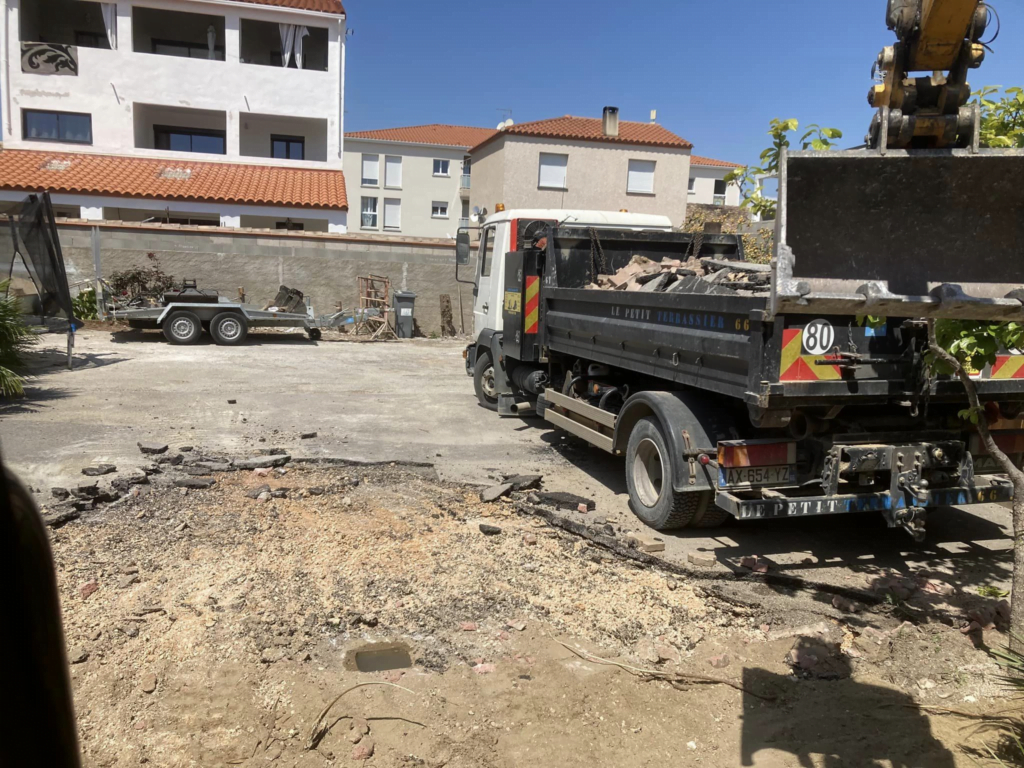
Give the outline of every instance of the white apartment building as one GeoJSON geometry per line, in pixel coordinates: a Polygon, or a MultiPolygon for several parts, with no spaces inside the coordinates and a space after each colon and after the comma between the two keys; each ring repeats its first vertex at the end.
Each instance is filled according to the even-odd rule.
{"type": "Polygon", "coordinates": [[[730,183],[725,180],[726,175],[742,165],[690,154],[690,172],[688,186],[688,203],[709,205],[738,206],[742,200],[740,186],[734,182],[730,183]]]}
{"type": "Polygon", "coordinates": [[[351,231],[430,238],[454,238],[459,226],[469,226],[471,173],[468,149],[494,134],[494,129],[435,124],[346,133],[344,164],[353,214],[350,224],[351,231]]]}
{"type": "Polygon", "coordinates": [[[343,169],[346,14],[340,0],[118,0],[112,3],[83,0],[0,0],[4,25],[0,44],[3,148],[0,152],[0,200],[19,200],[28,192],[50,189],[58,213],[89,219],[166,222],[217,226],[312,230],[343,233],[348,229],[348,207],[343,169]]]}

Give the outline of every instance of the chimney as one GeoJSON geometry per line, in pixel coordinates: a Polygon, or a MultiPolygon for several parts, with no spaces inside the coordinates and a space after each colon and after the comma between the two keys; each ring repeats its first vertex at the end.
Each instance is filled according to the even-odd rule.
{"type": "Polygon", "coordinates": [[[607,137],[619,137],[619,108],[611,106],[606,106],[603,111],[603,134],[607,137]]]}

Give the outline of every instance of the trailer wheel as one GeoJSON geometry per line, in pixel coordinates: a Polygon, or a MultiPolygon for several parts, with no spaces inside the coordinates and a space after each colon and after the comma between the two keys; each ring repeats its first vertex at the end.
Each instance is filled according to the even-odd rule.
{"type": "Polygon", "coordinates": [[[482,406],[490,410],[496,411],[498,401],[494,383],[494,371],[490,351],[480,350],[477,355],[474,370],[474,387],[478,400],[482,406]]]}
{"type": "Polygon", "coordinates": [[[309,339],[313,341],[319,341],[322,337],[322,331],[318,328],[309,328],[307,331],[309,339]]]}
{"type": "Polygon", "coordinates": [[[657,530],[668,530],[685,527],[694,519],[701,507],[701,492],[690,492],[678,493],[673,490],[673,469],[667,444],[657,419],[646,417],[637,422],[630,435],[625,456],[627,486],[632,510],[644,523],[657,530]]]}
{"type": "Polygon", "coordinates": [[[162,327],[163,334],[169,343],[183,345],[196,343],[202,332],[202,327],[200,319],[195,313],[185,310],[179,310],[171,313],[165,320],[162,327]]]}
{"type": "Polygon", "coordinates": [[[218,345],[238,345],[244,342],[248,333],[248,323],[243,316],[235,312],[223,312],[214,317],[210,324],[209,331],[218,345]]]}

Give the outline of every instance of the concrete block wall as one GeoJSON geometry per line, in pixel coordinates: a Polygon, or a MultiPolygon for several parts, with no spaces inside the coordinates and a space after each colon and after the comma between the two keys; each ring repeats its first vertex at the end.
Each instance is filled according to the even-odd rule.
{"type": "MultiPolygon", "coordinates": [[[[416,292],[415,319],[424,336],[440,330],[440,294],[451,295],[456,331],[473,332],[472,286],[455,282],[455,245],[441,241],[427,242],[360,238],[349,236],[230,231],[225,229],[189,230],[157,226],[142,227],[108,223],[99,225],[102,275],[108,279],[113,272],[150,264],[146,254],[154,253],[162,270],[177,279],[196,279],[200,288],[215,289],[232,298],[242,286],[250,303],[263,305],[274,297],[281,284],[302,290],[312,301],[316,314],[330,314],[339,300],[347,310],[358,305],[358,277],[373,274],[390,278],[393,289],[416,292]],[[464,327],[459,324],[460,290],[464,327]]],[[[58,229],[70,283],[93,277],[92,226],[60,221],[58,229]]],[[[459,269],[462,279],[472,279],[473,265],[459,269]]]]}

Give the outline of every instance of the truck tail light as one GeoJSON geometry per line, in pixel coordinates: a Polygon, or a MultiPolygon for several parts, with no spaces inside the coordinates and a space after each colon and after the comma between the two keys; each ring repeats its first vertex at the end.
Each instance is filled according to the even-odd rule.
{"type": "Polygon", "coordinates": [[[796,442],[788,441],[740,440],[718,442],[718,466],[725,467],[777,466],[796,463],[796,442]]]}

